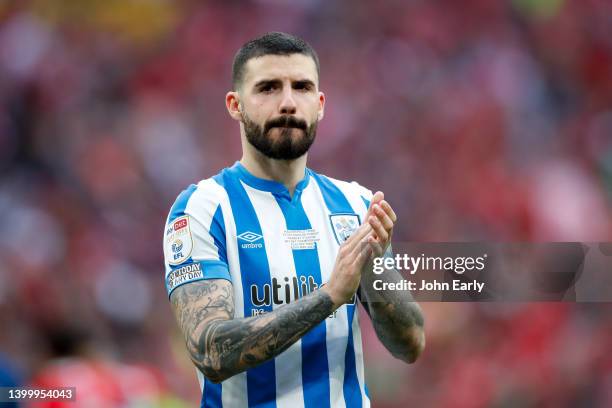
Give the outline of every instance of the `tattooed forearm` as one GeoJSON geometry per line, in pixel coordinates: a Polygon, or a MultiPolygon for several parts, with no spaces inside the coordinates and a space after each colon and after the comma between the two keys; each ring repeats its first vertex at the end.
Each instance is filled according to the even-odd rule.
{"type": "Polygon", "coordinates": [[[179,324],[186,337],[188,350],[194,363],[210,380],[217,382],[271,359],[285,350],[299,339],[309,330],[321,322],[333,312],[334,306],[330,297],[324,289],[317,290],[295,302],[280,307],[272,312],[254,317],[234,319],[234,306],[231,283],[224,280],[206,280],[179,287],[173,292],[171,299],[179,324]]]}
{"type": "MultiPolygon", "coordinates": [[[[424,320],[420,307],[414,300],[409,292],[390,290],[376,292],[373,288],[374,274],[367,272],[363,274],[359,293],[360,299],[371,318],[375,330],[379,339],[392,354],[396,357],[410,363],[414,362],[422,352],[425,344],[425,340],[423,328],[424,320]]],[[[400,273],[394,270],[387,270],[384,275],[385,282],[399,282],[403,279],[400,273]]],[[[375,279],[381,279],[381,275],[377,275],[375,279]]]]}

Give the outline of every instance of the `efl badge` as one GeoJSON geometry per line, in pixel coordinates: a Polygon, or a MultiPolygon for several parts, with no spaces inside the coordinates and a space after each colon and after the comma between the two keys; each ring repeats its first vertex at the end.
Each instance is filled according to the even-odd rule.
{"type": "Polygon", "coordinates": [[[356,214],[330,214],[330,220],[337,242],[340,244],[344,243],[360,225],[360,217],[356,214]]]}
{"type": "Polygon", "coordinates": [[[179,265],[188,259],[191,254],[193,245],[188,216],[185,215],[176,219],[167,227],[165,235],[164,244],[165,254],[169,264],[172,265],[179,265]]]}

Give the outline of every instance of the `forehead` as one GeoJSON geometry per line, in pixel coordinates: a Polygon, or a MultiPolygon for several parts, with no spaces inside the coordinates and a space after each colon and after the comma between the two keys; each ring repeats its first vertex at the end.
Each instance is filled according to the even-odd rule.
{"type": "Polygon", "coordinates": [[[316,83],[318,82],[316,65],[313,59],[309,56],[301,54],[292,54],[288,55],[267,55],[251,59],[245,64],[244,83],[247,88],[261,80],[283,79],[298,80],[308,79],[316,83]]]}

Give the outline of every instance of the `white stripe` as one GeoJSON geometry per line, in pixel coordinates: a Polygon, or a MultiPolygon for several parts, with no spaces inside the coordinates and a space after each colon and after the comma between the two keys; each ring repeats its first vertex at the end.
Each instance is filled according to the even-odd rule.
{"type": "MultiPolygon", "coordinates": [[[[213,179],[207,179],[198,184],[210,197],[214,197],[215,201],[220,204],[225,225],[226,239],[226,247],[228,264],[233,286],[234,298],[234,318],[240,318],[244,317],[244,304],[240,266],[236,237],[236,227],[227,192],[213,179]]],[[[247,379],[246,372],[242,372],[223,382],[222,389],[222,402],[224,407],[248,407],[247,379]]],[[[201,373],[198,370],[199,378],[201,373]]]]}
{"type": "Polygon", "coordinates": [[[198,381],[200,386],[201,394],[200,400],[198,406],[201,406],[201,402],[205,397],[205,378],[204,376],[199,369],[196,368],[196,372],[198,381]]]}
{"type": "MultiPolygon", "coordinates": [[[[313,176],[302,194],[302,204],[313,229],[319,232],[319,241],[317,246],[322,282],[327,282],[331,276],[339,246],[334,236],[329,219],[329,211],[326,206],[319,187],[313,176]]],[[[336,318],[326,318],[326,337],[328,364],[330,383],[330,406],[335,408],[340,407],[345,407],[345,400],[343,396],[343,386],[345,367],[345,353],[348,340],[347,307],[343,306],[336,310],[336,318]]]]}
{"type": "Polygon", "coordinates": [[[205,378],[199,369],[196,368],[195,370],[197,375],[197,377],[200,387],[200,389],[203,395],[204,389],[204,384],[205,378]]]}
{"type": "Polygon", "coordinates": [[[247,381],[247,376],[246,372],[242,372],[222,382],[222,401],[223,407],[248,407],[247,381]]]}
{"type": "Polygon", "coordinates": [[[356,189],[359,194],[364,198],[369,201],[371,201],[373,196],[373,195],[372,191],[362,186],[353,180],[352,182],[348,183],[349,184],[356,189]]]}
{"type": "Polygon", "coordinates": [[[355,310],[354,317],[352,324],[353,341],[354,347],[357,376],[361,393],[362,395],[363,407],[370,407],[370,401],[365,392],[365,380],[363,354],[362,340],[360,327],[359,322],[359,310],[356,304],[355,310]]]}
{"type": "Polygon", "coordinates": [[[198,183],[198,186],[189,199],[186,205],[184,212],[190,216],[190,226],[193,243],[193,249],[190,257],[195,261],[206,260],[219,260],[218,250],[210,233],[210,229],[213,218],[219,204],[218,196],[213,188],[211,193],[210,183],[211,179],[207,179],[198,183]]]}
{"type": "MultiPolygon", "coordinates": [[[[283,232],[287,229],[285,219],[281,209],[272,194],[252,188],[241,181],[253,206],[261,227],[264,238],[264,243],[270,269],[270,279],[276,278],[281,287],[279,295],[280,299],[285,299],[285,277],[289,278],[289,284],[292,285],[292,279],[297,276],[291,246],[283,241],[283,232]]],[[[277,408],[290,408],[304,406],[304,401],[301,369],[302,365],[301,340],[299,340],[275,358],[276,402],[277,408]]],[[[272,303],[273,311],[281,306],[272,303]]]]}

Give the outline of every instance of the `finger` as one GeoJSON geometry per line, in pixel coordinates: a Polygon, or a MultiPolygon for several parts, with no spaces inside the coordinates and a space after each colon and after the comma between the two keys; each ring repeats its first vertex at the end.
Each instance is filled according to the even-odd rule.
{"type": "Polygon", "coordinates": [[[366,217],[366,221],[369,216],[373,214],[372,212],[373,210],[374,205],[378,204],[384,199],[384,195],[381,191],[377,191],[373,196],[371,200],[370,199],[370,203],[366,217]]]}
{"type": "Polygon", "coordinates": [[[372,249],[373,254],[375,257],[379,257],[383,256],[384,252],[383,247],[380,242],[379,242],[373,237],[369,237],[368,240],[368,244],[372,249]]]}
{"type": "Polygon", "coordinates": [[[354,260],[353,262],[357,269],[357,270],[361,271],[364,266],[368,260],[369,260],[372,255],[373,250],[371,246],[365,244],[358,247],[359,249],[358,253],[355,255],[354,260]]]}
{"type": "MultiPolygon", "coordinates": [[[[376,219],[378,219],[386,230],[389,231],[393,228],[394,224],[392,220],[382,208],[381,206],[377,205],[374,208],[374,212],[376,216],[376,219]]],[[[375,219],[373,216],[371,219],[375,219]]]]}
{"type": "Polygon", "coordinates": [[[369,219],[369,223],[380,242],[387,242],[388,238],[389,238],[389,234],[388,230],[384,227],[379,218],[373,217],[369,219]]]}
{"type": "Polygon", "coordinates": [[[371,227],[368,223],[364,223],[345,241],[343,245],[348,248],[349,253],[354,246],[362,240],[367,234],[371,232],[371,227]]]}
{"type": "Polygon", "coordinates": [[[384,200],[384,193],[380,191],[377,191],[373,196],[371,200],[370,201],[370,207],[374,206],[373,205],[378,203],[384,200]]]}
{"type": "Polygon", "coordinates": [[[348,253],[347,256],[349,259],[353,259],[358,258],[359,254],[369,249],[371,255],[373,249],[369,242],[375,241],[373,242],[377,242],[374,231],[370,228],[370,233],[367,235],[359,242],[355,245],[351,252],[348,253]]]}
{"type": "Polygon", "coordinates": [[[361,239],[352,243],[348,251],[348,257],[356,257],[357,255],[364,247],[368,245],[368,241],[370,237],[374,237],[375,232],[373,230],[371,226],[368,222],[367,224],[363,224],[368,227],[364,229],[368,232],[360,238],[361,239]]]}
{"type": "Polygon", "coordinates": [[[394,223],[397,221],[397,218],[396,214],[390,205],[386,200],[382,200],[384,201],[381,201],[380,205],[394,223]]]}

